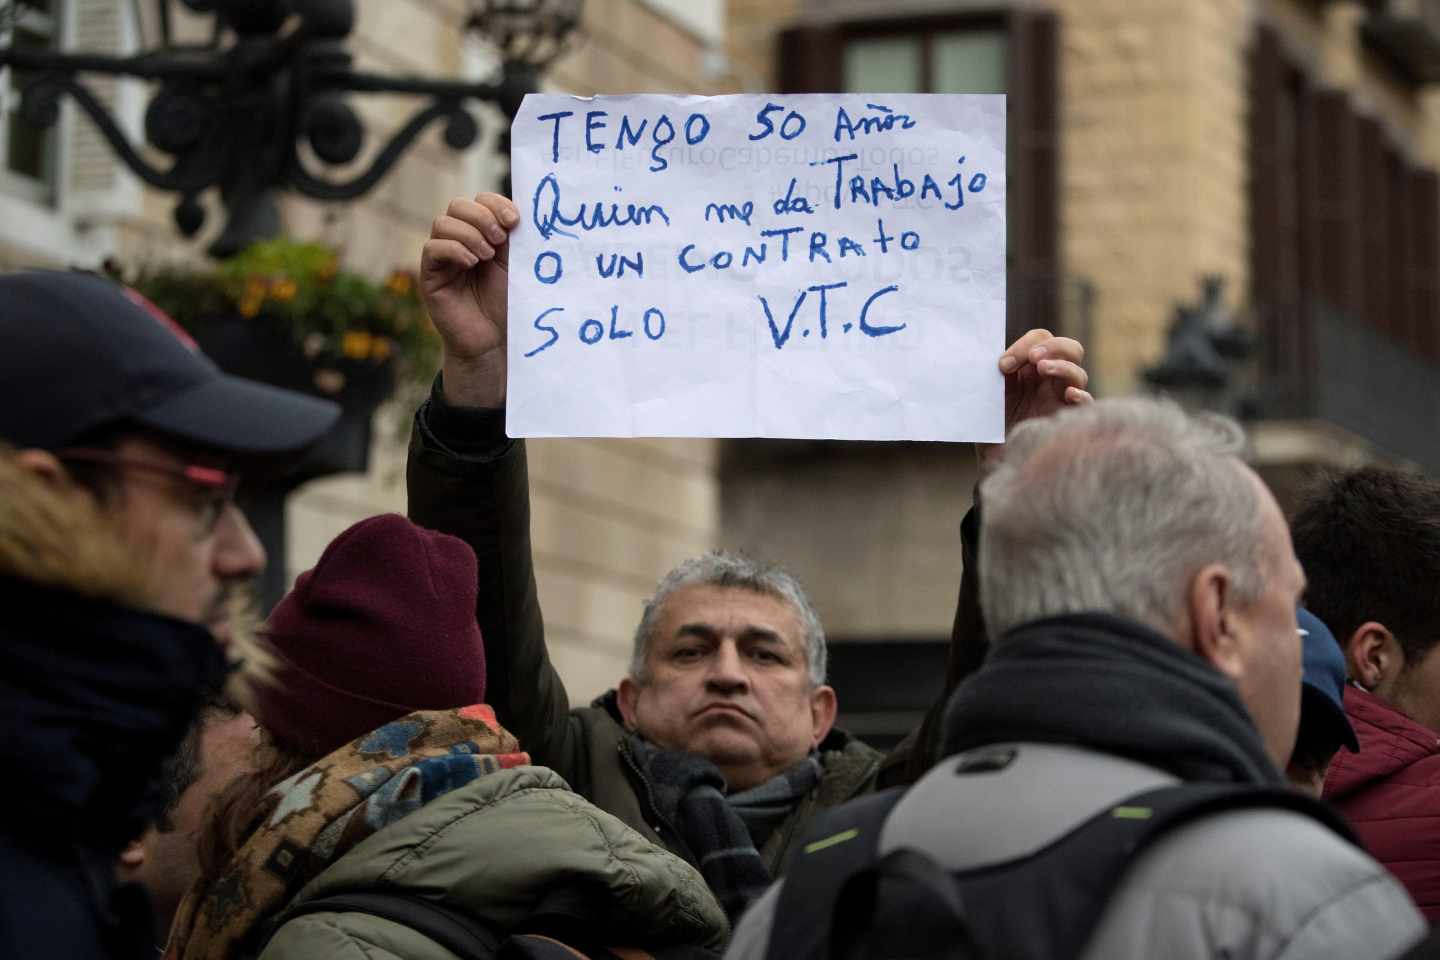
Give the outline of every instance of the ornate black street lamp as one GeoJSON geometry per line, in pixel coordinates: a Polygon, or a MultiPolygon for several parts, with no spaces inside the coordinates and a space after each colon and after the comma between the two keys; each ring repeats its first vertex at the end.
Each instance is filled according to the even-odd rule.
{"type": "MultiPolygon", "coordinates": [[[[375,187],[427,127],[443,121],[445,144],[458,151],[471,147],[480,131],[468,107],[475,101],[493,103],[512,121],[526,93],[536,89],[541,71],[563,51],[578,25],[582,0],[474,0],[456,31],[473,30],[492,44],[500,58],[498,77],[486,82],[393,76],[356,70],[345,44],[355,22],[354,0],[177,0],[192,13],[212,18],[209,42],[183,45],[172,38],[172,0],[153,0],[149,22],[158,26],[159,42],[151,49],[126,57],[0,44],[0,65],[13,67],[21,78],[20,118],[41,129],[57,122],[62,97],[69,96],[97,127],[119,158],[149,187],[176,195],[175,224],[188,237],[204,226],[200,193],[216,187],[228,216],[221,234],[207,249],[222,258],[282,232],[275,196],[284,189],[322,201],[352,201],[375,187]],[[428,99],[358,173],[338,170],[357,161],[364,151],[365,127],[347,99],[353,94],[417,95],[428,99]],[[131,142],[84,79],[107,76],[136,77],[156,84],[144,118],[144,141],[166,159],[157,163],[131,142]]],[[[301,482],[328,474],[366,468],[372,413],[380,398],[371,389],[351,402],[339,395],[346,414],[299,466],[250,490],[244,507],[274,562],[257,589],[266,611],[285,590],[285,499],[301,482]]],[[[233,372],[262,378],[286,368],[286,353],[271,348],[255,352],[253,323],[229,329],[241,336],[236,343],[206,343],[213,356],[233,372]]],[[[18,34],[27,3],[0,1],[0,38],[18,34]]],[[[499,151],[508,157],[508,132],[501,133],[499,151]]],[[[306,379],[297,373],[286,386],[296,387],[306,379]]]]}
{"type": "MultiPolygon", "coordinates": [[[[150,187],[178,195],[173,217],[179,230],[188,237],[202,228],[205,214],[198,195],[218,187],[228,221],[208,252],[220,258],[280,232],[275,193],[287,189],[323,201],[353,200],[375,187],[428,125],[443,120],[445,143],[456,151],[470,147],[479,129],[466,104],[473,99],[494,103],[511,119],[526,93],[536,89],[540,71],[564,49],[579,20],[581,0],[477,0],[463,28],[476,30],[497,46],[503,63],[497,80],[477,83],[430,78],[392,76],[356,70],[345,42],[355,23],[354,0],[179,0],[192,12],[214,18],[211,41],[197,45],[171,41],[171,0],[154,0],[162,40],[158,48],[125,57],[0,45],[0,64],[24,72],[20,116],[39,128],[56,123],[61,97],[69,95],[98,128],[120,159],[150,187]],[[354,93],[421,95],[429,98],[356,175],[337,180],[313,170],[313,162],[338,168],[356,161],[364,147],[365,127],[346,99],[354,93]],[[103,104],[79,78],[89,75],[131,76],[158,83],[145,115],[145,141],[170,160],[153,164],[127,138],[103,104]]],[[[0,2],[0,24],[25,4],[0,2]]]]}
{"type": "MultiPolygon", "coordinates": [[[[540,72],[567,50],[579,27],[581,0],[560,3],[553,0],[473,0],[466,27],[485,39],[499,52],[502,62],[502,82],[520,90],[537,91],[540,72]]],[[[497,152],[507,159],[510,152],[510,134],[508,124],[497,142],[497,152]]],[[[522,95],[510,106],[502,107],[510,121],[514,119],[522,95]]],[[[511,182],[507,171],[499,190],[508,197],[511,193],[511,182]]]]}

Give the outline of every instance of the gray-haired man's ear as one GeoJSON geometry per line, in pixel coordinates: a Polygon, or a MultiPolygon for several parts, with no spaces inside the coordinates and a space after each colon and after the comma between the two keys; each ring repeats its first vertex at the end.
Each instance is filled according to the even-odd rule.
{"type": "Polygon", "coordinates": [[[1181,639],[1198,655],[1225,675],[1238,680],[1243,671],[1242,653],[1231,627],[1233,596],[1233,578],[1230,569],[1222,564],[1210,564],[1200,570],[1192,580],[1188,596],[1188,639],[1181,630],[1181,639]]]}

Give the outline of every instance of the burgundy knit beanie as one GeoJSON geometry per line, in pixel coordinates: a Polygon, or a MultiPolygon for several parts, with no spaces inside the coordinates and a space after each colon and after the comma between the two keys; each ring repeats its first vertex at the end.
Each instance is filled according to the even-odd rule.
{"type": "Polygon", "coordinates": [[[325,754],[416,709],[455,709],[484,701],[486,674],[484,648],[476,619],[477,563],[471,547],[455,537],[421,528],[400,515],[390,514],[365,519],[340,534],[326,548],[314,569],[302,574],[268,619],[264,635],[276,659],[274,680],[257,690],[256,717],[281,742],[295,748],[325,754]]]}

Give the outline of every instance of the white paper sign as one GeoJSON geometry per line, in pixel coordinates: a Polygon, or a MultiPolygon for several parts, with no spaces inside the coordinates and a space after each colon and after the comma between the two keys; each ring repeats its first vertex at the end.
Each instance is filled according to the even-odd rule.
{"type": "Polygon", "coordinates": [[[998,441],[1003,439],[1003,381],[996,364],[1005,346],[1005,97],[997,95],[745,95],[714,97],[529,95],[512,127],[512,179],[523,224],[511,235],[507,428],[511,436],[681,436],[998,441]]]}

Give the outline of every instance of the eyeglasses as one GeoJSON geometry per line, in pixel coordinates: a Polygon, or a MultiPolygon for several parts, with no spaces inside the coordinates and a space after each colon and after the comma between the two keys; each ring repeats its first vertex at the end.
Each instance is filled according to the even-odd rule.
{"type": "Polygon", "coordinates": [[[202,528],[208,532],[214,530],[227,506],[233,502],[240,483],[238,476],[219,468],[195,464],[171,465],[150,460],[126,456],[109,450],[90,448],[68,448],[55,451],[55,456],[62,461],[98,463],[123,469],[146,470],[186,482],[196,491],[202,528]]]}

